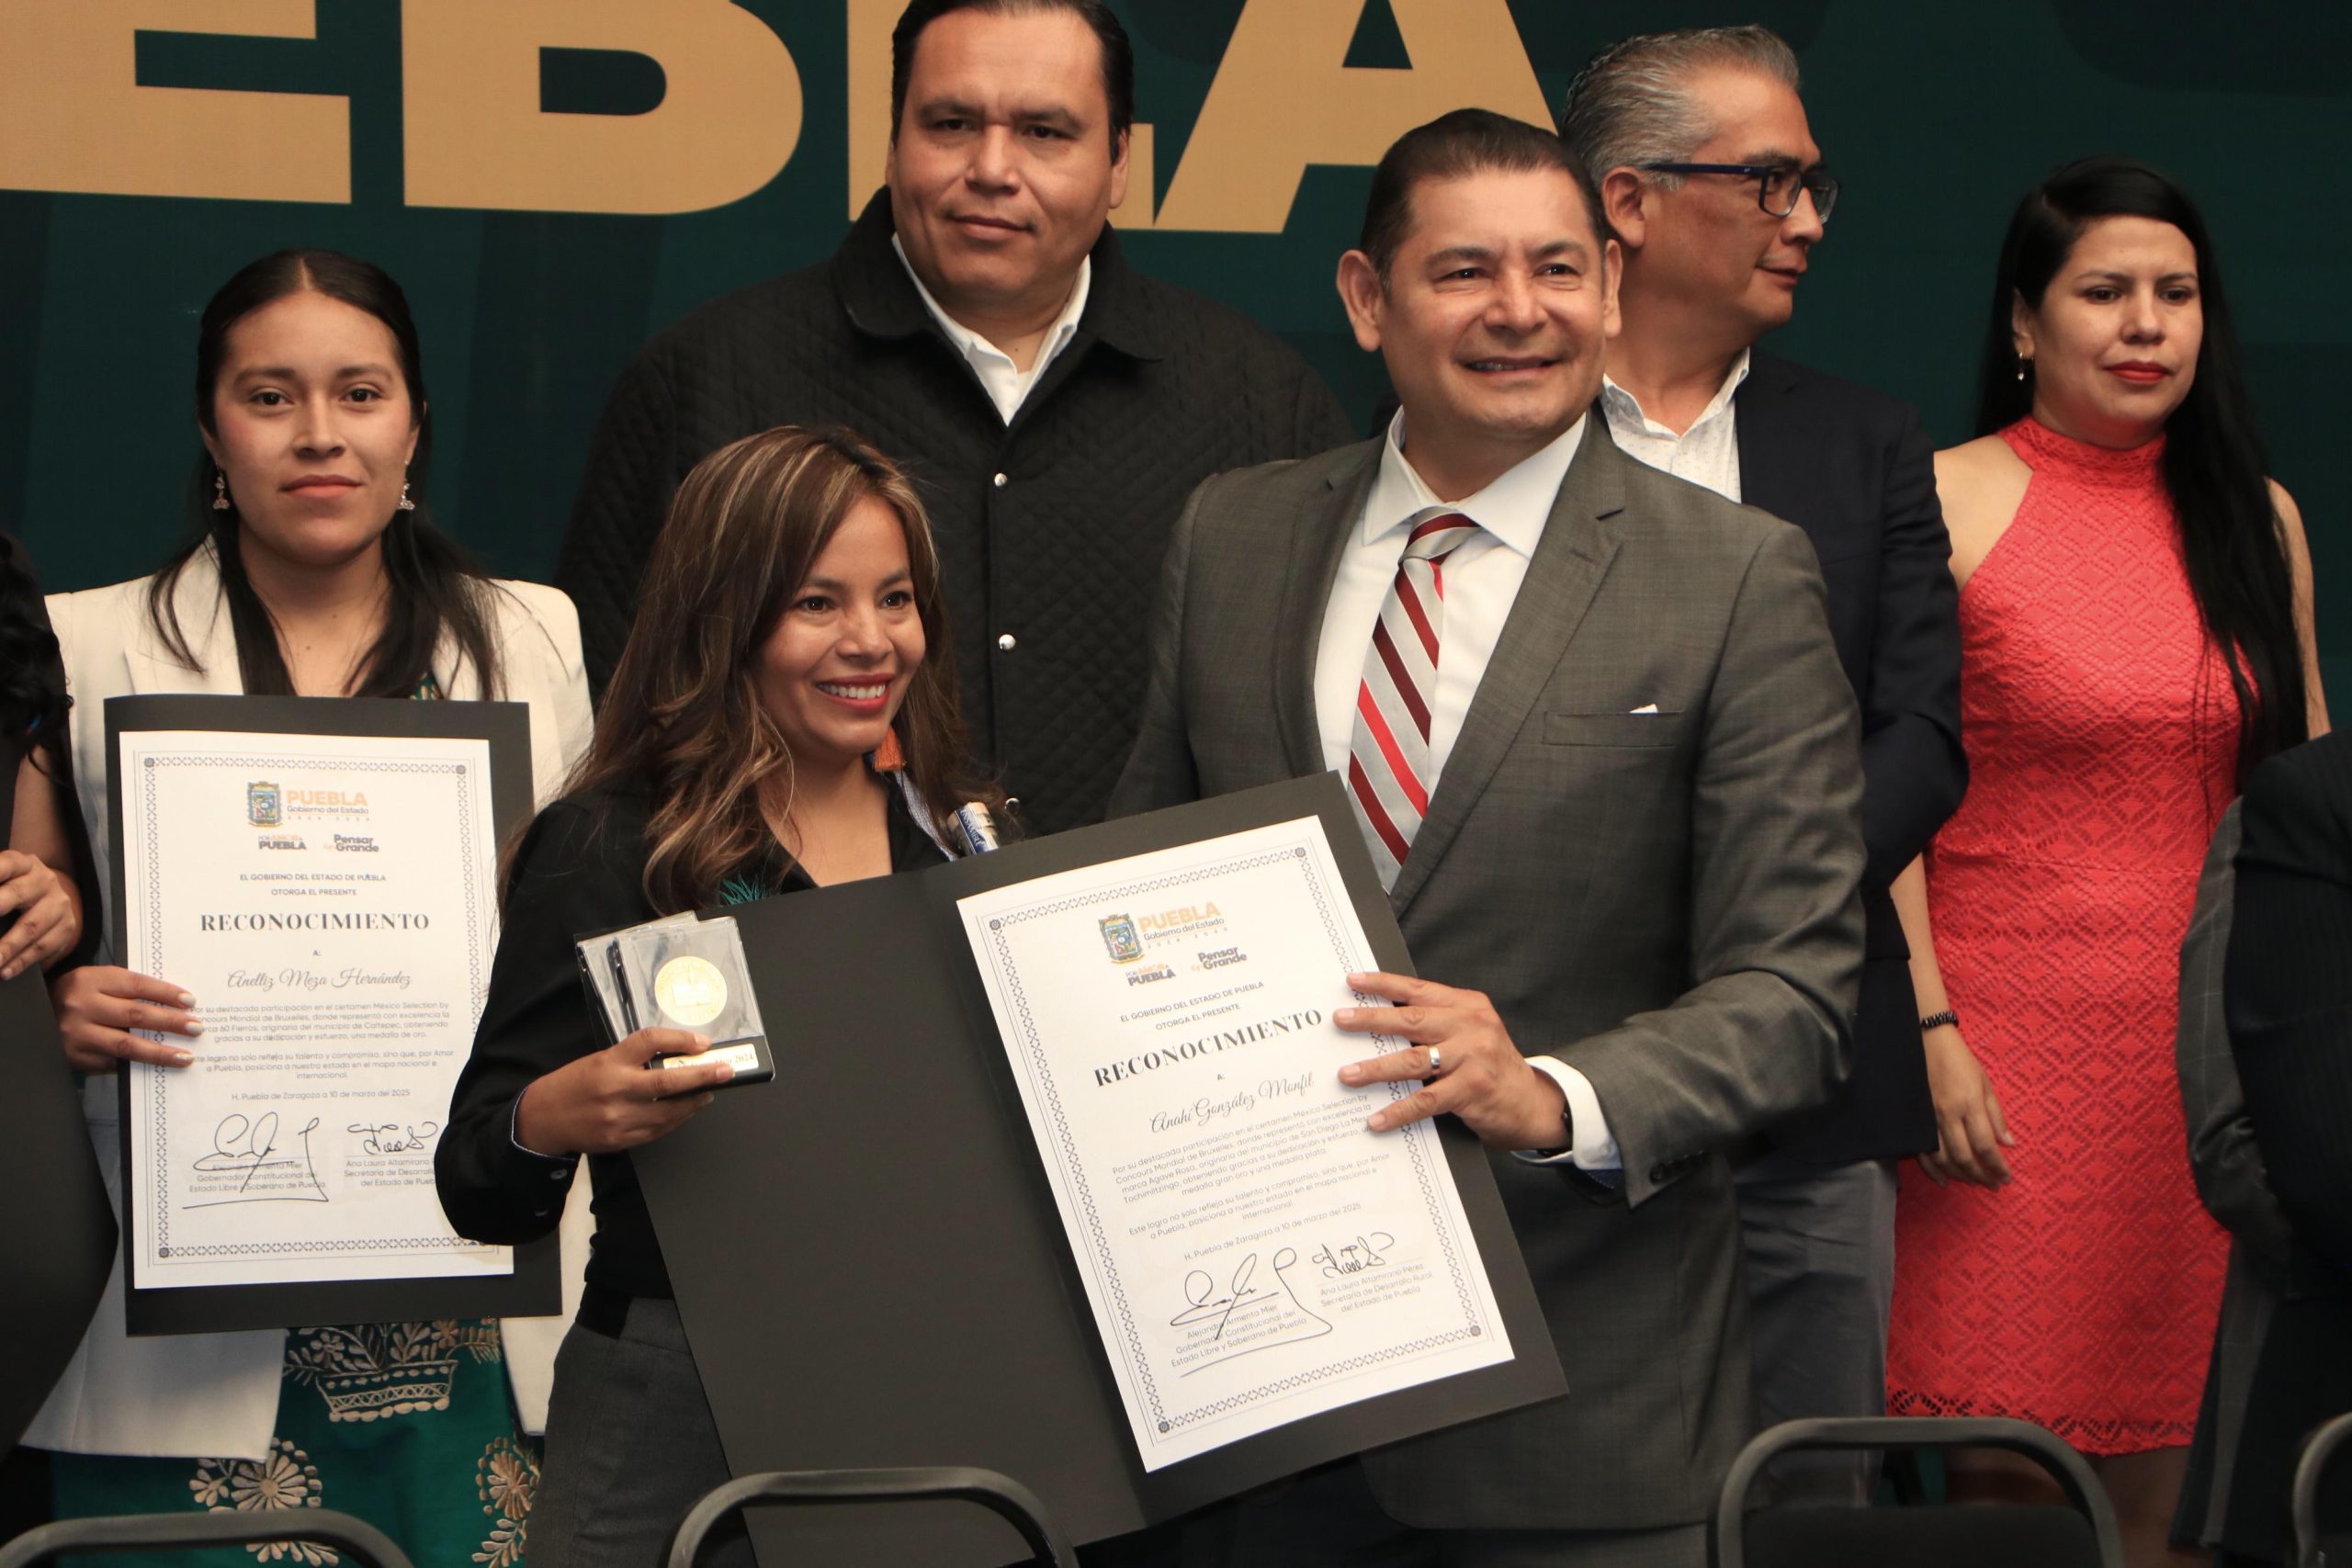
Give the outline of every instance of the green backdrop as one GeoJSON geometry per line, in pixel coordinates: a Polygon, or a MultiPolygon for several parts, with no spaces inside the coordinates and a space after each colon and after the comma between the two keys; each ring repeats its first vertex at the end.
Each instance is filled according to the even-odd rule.
{"type": "MultiPolygon", "coordinates": [[[[137,39],[140,85],[348,95],[354,200],[345,207],[0,190],[0,522],[23,535],[51,587],[84,587],[145,572],[180,536],[194,444],[188,382],[196,314],[217,284],[252,256],[291,243],[334,245],[380,262],[407,287],[424,335],[437,434],[431,494],[443,523],[503,574],[545,579],[552,568],[594,421],[619,367],[649,333],[718,293],[823,256],[846,227],[845,0],[745,0],[791,49],[806,99],[799,143],[787,166],[756,194],[711,211],[662,218],[419,209],[401,205],[401,6],[394,0],[318,0],[312,39],[145,33],[137,39]]],[[[2332,448],[2346,405],[2331,366],[2346,348],[2352,228],[2342,204],[2352,157],[2352,8],[2327,1],[2050,0],[2048,4],[1903,5],[1882,0],[1765,0],[1750,7],[1623,0],[1510,0],[1512,16],[1548,100],[1600,43],[1650,28],[1752,19],[1776,26],[1801,51],[1815,135],[1846,184],[1838,213],[1777,349],[1916,400],[1939,444],[1964,437],[1993,254],[2009,207],[2053,164],[2091,151],[2127,151],[2170,169],[2199,196],[2218,235],[2277,475],[2301,499],[2317,562],[2322,635],[2338,691],[2352,690],[2352,639],[2334,631],[2352,584],[2341,541],[2352,485],[2332,448]]],[[[1281,235],[1143,232],[1127,237],[1141,267],[1227,299],[1295,343],[1363,418],[1383,390],[1380,370],[1348,341],[1329,279],[1361,216],[1366,169],[1311,169],[1281,235]]],[[[1205,97],[1244,0],[1114,0],[1137,43],[1138,117],[1155,125],[1162,189],[1205,97]]],[[[660,80],[640,57],[550,51],[541,62],[545,107],[640,111],[660,80]]],[[[1409,64],[1388,0],[1364,0],[1348,63],[1380,69],[1409,64]]]]}

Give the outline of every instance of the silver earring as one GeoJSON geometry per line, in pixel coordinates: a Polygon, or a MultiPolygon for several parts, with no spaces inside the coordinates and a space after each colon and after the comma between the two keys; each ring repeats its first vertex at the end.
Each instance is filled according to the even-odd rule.
{"type": "Polygon", "coordinates": [[[211,509],[217,512],[225,512],[231,510],[231,502],[228,497],[225,483],[225,475],[216,470],[215,482],[215,496],[211,502],[211,509]]]}
{"type": "Polygon", "coordinates": [[[404,512],[413,512],[416,508],[416,502],[410,497],[408,482],[404,481],[400,498],[396,504],[398,510],[404,512]]]}
{"type": "Polygon", "coordinates": [[[2030,361],[2020,354],[2018,357],[2017,378],[2019,382],[2024,382],[2028,377],[2028,366],[2030,361]]]}

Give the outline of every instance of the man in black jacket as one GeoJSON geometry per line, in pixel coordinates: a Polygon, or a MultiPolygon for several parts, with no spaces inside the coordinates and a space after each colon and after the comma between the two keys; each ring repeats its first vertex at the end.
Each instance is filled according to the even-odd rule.
{"type": "MultiPolygon", "coordinates": [[[[1808,130],[1792,51],[1766,28],[1742,26],[1633,38],[1599,54],[1571,86],[1561,130],[1591,175],[1623,251],[1621,336],[1611,345],[1601,404],[1619,446],[1647,463],[1795,523],[1811,537],[1827,585],[1830,630],[1863,716],[1866,957],[1849,1086],[1828,1110],[1776,1131],[1737,1173],[1760,1410],[1766,1425],[1803,1416],[1883,1415],[1897,1158],[1938,1147],[1917,1009],[1890,886],[1959,805],[1967,777],[1960,734],[1958,604],[1928,446],[1908,405],[1753,349],[1756,341],[1792,314],[1795,289],[1838,193],[1808,130]]],[[[1811,1468],[1806,1486],[1866,1493],[1872,1465],[1860,1457],[1811,1468]]]]}
{"type": "Polygon", "coordinates": [[[655,337],[620,378],[597,434],[557,574],[580,609],[588,671],[600,692],[625,644],[641,570],[677,482],[700,458],[731,440],[785,423],[848,424],[906,463],[929,509],[940,547],[965,713],[982,757],[998,768],[1032,829],[1049,831],[1096,818],[1131,745],[1143,684],[1148,603],[1170,528],[1191,489],[1212,472],[1326,450],[1353,436],[1334,395],[1293,350],[1233,310],[1129,269],[1106,218],[1125,194],[1134,83],[1127,36],[1100,0],[1005,6],[985,0],[913,0],[894,31],[893,131],[888,179],[831,260],[717,300],[655,337]]]}

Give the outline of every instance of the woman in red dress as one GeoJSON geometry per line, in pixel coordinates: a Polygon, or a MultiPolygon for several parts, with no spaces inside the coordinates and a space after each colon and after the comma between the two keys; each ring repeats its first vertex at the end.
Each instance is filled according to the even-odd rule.
{"type": "MultiPolygon", "coordinates": [[[[2193,1190],[2173,1065],[2177,955],[2210,833],[2251,766],[2326,727],[2311,635],[2310,573],[2301,522],[2288,493],[2267,479],[2206,229],[2184,192],[2144,164],[2101,157],[2060,169],[2020,205],[2003,249],[1979,422],[1984,436],[1938,456],[1938,479],[1962,592],[1963,732],[1973,774],[1966,803],[1894,889],[1908,931],[1941,1145],[1903,1177],[1890,1355],[1890,1406],[1900,1415],[2011,1415],[2047,1426],[2092,1457],[2118,1506],[2134,1564],[2175,1561],[2165,1538],[2185,1465],[2222,1288],[2227,1241],[2193,1190]]],[[[1996,1454],[1954,1463],[1954,1497],[2018,1498],[2035,1483],[1996,1454]]]]}

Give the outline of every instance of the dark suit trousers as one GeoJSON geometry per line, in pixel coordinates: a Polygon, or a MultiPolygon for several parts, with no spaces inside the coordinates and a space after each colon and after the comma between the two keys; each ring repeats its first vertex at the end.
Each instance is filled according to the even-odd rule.
{"type": "MultiPolygon", "coordinates": [[[[1736,1171],[1760,1426],[1815,1416],[1876,1416],[1884,1415],[1886,1345],[1894,1284],[1896,1161],[1883,1159],[1821,1167],[1771,1153],[1736,1171]]],[[[1875,1489],[1880,1460],[1875,1452],[1793,1455],[1772,1467],[1777,1496],[1791,1501],[1865,1504],[1875,1489]]]]}

